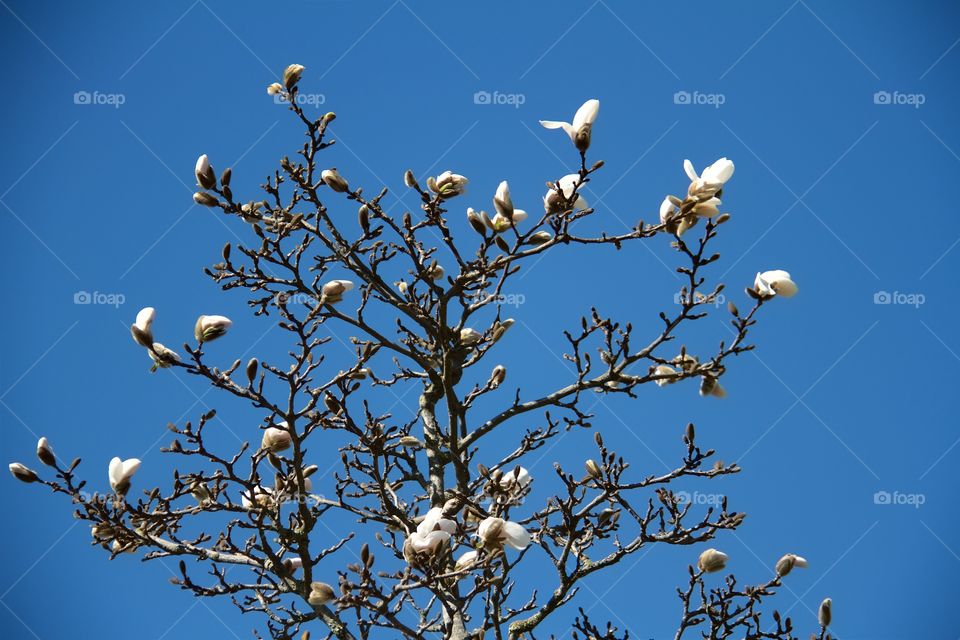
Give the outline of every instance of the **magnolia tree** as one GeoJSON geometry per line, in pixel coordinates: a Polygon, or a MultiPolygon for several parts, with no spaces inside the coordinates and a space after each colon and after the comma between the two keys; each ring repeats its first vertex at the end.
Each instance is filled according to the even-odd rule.
{"type": "MultiPolygon", "coordinates": [[[[450,225],[453,208],[460,208],[468,178],[448,171],[421,183],[407,170],[404,183],[419,197],[420,212],[390,216],[383,205],[386,188],[371,198],[323,161],[335,114],[310,119],[296,101],[303,66],[291,65],[267,93],[280,97],[305,128],[306,140],[295,159],[285,157],[254,200],[232,187],[230,168],[217,177],[206,155],[196,162],[197,201],[246,226],[249,244],[223,247],[222,260],[205,272],[225,289],[245,291],[254,315],[272,315],[289,340],[288,353],[220,368],[209,363],[207,344],[228,334],[232,320],[216,315],[199,317],[192,341],[176,351],[156,340],[153,308],[140,311],[130,332],[158,369],[180,369],[253,406],[261,417],[257,445],[224,452],[210,446],[213,410],[183,425],[173,425],[171,480],[167,486],[134,490],[140,460],[113,458],[108,469],[110,492],[90,492],[78,473],[79,459],[64,464],[44,438],[36,450],[47,474],[14,462],[9,468],[16,478],[68,496],[110,558],[126,552],[181,560],[175,583],[199,597],[228,596],[241,611],[263,614],[268,637],[280,639],[319,633],[331,638],[531,638],[546,621],[578,638],[626,638],[628,634],[568,608],[586,577],[605,571],[615,575],[622,560],[653,545],[689,545],[692,563],[679,593],[677,637],[793,639],[791,619],[760,611],[791,570],[808,564],[801,556],[786,553],[764,583],[746,585],[726,574],[727,554],[705,545],[724,530],[736,530],[746,517],[722,504],[700,511],[670,488],[678,478],[712,479],[741,471],[701,445],[692,424],[685,425],[676,468],[658,475],[638,473],[595,432],[595,452],[576,470],[554,464],[555,473],[539,481],[549,498],[534,505],[531,475],[523,464],[567,430],[592,427],[584,401],[592,394],[621,394],[635,399],[642,388],[696,382],[701,396],[724,396],[721,380],[730,357],[751,350],[747,335],[765,303],[794,295],[798,289],[784,270],[763,271],[746,291],[749,310],[728,306],[734,333],[711,353],[695,354],[675,345],[685,327],[704,316],[723,286],[706,287],[705,269],[720,257],[707,249],[729,215],[721,212],[721,194],[735,169],[724,157],[698,174],[687,160],[685,194],[663,199],[657,224],[643,224],[621,233],[578,234],[575,223],[595,216],[581,192],[604,164],[587,160],[600,102],[588,100],[570,122],[540,122],[569,136],[577,161],[574,172],[548,183],[542,211],[528,213],[515,206],[506,180],[494,193],[492,213],[466,208],[467,225],[450,225]],[[668,243],[677,253],[685,283],[674,315],[662,313],[660,334],[637,338],[631,325],[590,309],[565,336],[572,374],[563,386],[534,395],[510,384],[506,367],[486,363],[498,342],[510,342],[513,319],[503,317],[503,290],[523,266],[560,247],[584,252],[643,240],[668,243]],[[377,413],[376,398],[412,384],[420,394],[416,415],[377,413]],[[332,474],[318,473],[316,452],[341,442],[332,474]],[[355,531],[331,542],[329,524],[339,514],[355,531]],[[330,334],[349,339],[349,362],[330,334]]],[[[818,637],[827,639],[832,605],[827,598],[820,607],[818,637]]]]}

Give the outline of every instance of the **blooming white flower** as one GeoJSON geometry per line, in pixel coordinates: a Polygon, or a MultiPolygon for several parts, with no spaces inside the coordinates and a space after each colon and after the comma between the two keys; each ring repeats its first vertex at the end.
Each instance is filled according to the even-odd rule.
{"type": "Polygon", "coordinates": [[[465,176],[459,174],[455,174],[448,170],[435,177],[430,177],[427,182],[428,187],[436,193],[442,198],[447,199],[463,194],[469,181],[465,176]]]}
{"type": "Polygon", "coordinates": [[[335,593],[332,587],[326,583],[318,582],[311,582],[311,590],[308,596],[308,601],[310,605],[317,606],[324,605],[336,599],[335,593]]]}
{"type": "Polygon", "coordinates": [[[519,467],[519,473],[517,473],[518,469],[515,468],[505,474],[501,477],[499,482],[500,486],[507,488],[513,486],[514,484],[520,488],[525,488],[532,482],[532,478],[527,469],[523,467],[519,467]]]}
{"type": "Polygon", "coordinates": [[[704,169],[702,173],[698,175],[692,164],[689,160],[684,160],[684,169],[688,177],[691,181],[690,193],[706,189],[714,191],[719,190],[733,175],[735,168],[734,163],[725,157],[722,157],[704,169]]]}
{"type": "Polygon", "coordinates": [[[274,82],[268,86],[266,91],[270,95],[278,95],[283,91],[283,87],[280,83],[274,82]]]}
{"type": "Polygon", "coordinates": [[[524,210],[518,209],[513,209],[511,218],[499,212],[495,214],[493,218],[488,218],[490,228],[494,231],[498,233],[502,232],[512,227],[517,223],[527,219],[528,215],[524,210]]]}
{"type": "MultiPolygon", "coordinates": [[[[669,376],[676,375],[677,371],[673,368],[667,365],[659,365],[653,370],[652,374],[659,376],[669,376]]],[[[672,378],[662,377],[664,378],[659,378],[655,381],[657,385],[663,387],[676,381],[672,378]]]]}
{"type": "Polygon", "coordinates": [[[291,64],[284,70],[283,77],[284,84],[288,90],[293,88],[300,79],[305,67],[299,64],[291,64]]]}
{"type": "Polygon", "coordinates": [[[211,341],[223,336],[232,325],[232,321],[228,317],[217,315],[210,315],[212,316],[200,315],[195,325],[194,334],[197,341],[201,343],[211,341]]]}
{"type": "Polygon", "coordinates": [[[455,569],[459,571],[467,569],[473,566],[477,561],[479,553],[477,550],[471,550],[462,554],[455,562],[455,569]]]}
{"type": "Polygon", "coordinates": [[[580,210],[590,208],[586,200],[578,190],[583,184],[579,174],[574,173],[565,175],[557,181],[557,185],[566,200],[570,200],[573,196],[575,190],[577,190],[577,197],[573,204],[573,210],[580,210]]]}
{"type": "Polygon", "coordinates": [[[177,353],[160,343],[154,342],[148,350],[148,354],[155,364],[150,370],[155,372],[158,368],[168,368],[172,366],[174,362],[180,361],[180,357],[177,353]]]}
{"type": "Polygon", "coordinates": [[[108,469],[108,475],[111,487],[120,495],[126,494],[130,487],[132,477],[141,466],[141,461],[135,458],[122,460],[118,457],[113,457],[110,462],[108,469]]]}
{"type": "Polygon", "coordinates": [[[728,558],[727,554],[721,552],[713,548],[709,548],[701,553],[698,560],[698,567],[706,573],[711,573],[723,570],[725,568],[728,558]]]}
{"type": "Polygon", "coordinates": [[[757,274],[754,285],[755,289],[761,296],[770,297],[777,295],[788,298],[794,296],[798,291],[798,287],[791,278],[788,272],[781,270],[771,270],[757,274]]]}
{"type": "Polygon", "coordinates": [[[502,548],[505,544],[517,550],[524,550],[531,543],[531,536],[521,524],[491,516],[483,520],[478,527],[477,534],[487,548],[502,548]]]}
{"type": "Polygon", "coordinates": [[[273,490],[267,487],[255,486],[252,492],[245,490],[241,493],[241,503],[244,509],[250,510],[255,508],[259,508],[268,505],[273,495],[273,490]]]}
{"type": "Polygon", "coordinates": [[[725,389],[721,385],[717,378],[709,375],[705,375],[701,377],[701,383],[699,393],[702,396],[711,396],[721,398],[726,397],[727,393],[725,389]]]}
{"type": "Polygon", "coordinates": [[[434,507],[428,511],[413,533],[409,534],[403,546],[404,557],[410,564],[415,564],[425,556],[430,557],[434,556],[449,539],[456,530],[456,522],[443,517],[443,507],[434,507]]]}
{"type": "Polygon", "coordinates": [[[719,208],[722,203],[720,199],[714,196],[703,201],[699,202],[694,206],[693,211],[698,217],[709,218],[714,217],[720,213],[719,208]]]}
{"type": "Polygon", "coordinates": [[[145,307],[138,312],[134,323],[131,328],[131,333],[135,342],[144,347],[149,347],[153,342],[152,325],[156,316],[156,310],[152,307],[145,307]]]}
{"type": "Polygon", "coordinates": [[[509,220],[512,216],[514,209],[508,183],[505,179],[499,185],[497,189],[493,201],[496,212],[509,220]]]}
{"type": "Polygon", "coordinates": [[[598,99],[589,99],[577,110],[572,123],[559,121],[541,120],[539,124],[548,129],[562,129],[570,138],[579,151],[586,151],[590,144],[592,125],[598,115],[600,104],[598,99]]]}
{"type": "Polygon", "coordinates": [[[460,330],[460,341],[465,345],[474,345],[482,339],[482,334],[472,328],[467,327],[460,330]]]}
{"type": "Polygon", "coordinates": [[[339,279],[337,280],[332,280],[324,284],[322,288],[322,292],[326,299],[326,303],[334,303],[342,300],[343,294],[353,289],[355,285],[352,281],[339,279]]]}

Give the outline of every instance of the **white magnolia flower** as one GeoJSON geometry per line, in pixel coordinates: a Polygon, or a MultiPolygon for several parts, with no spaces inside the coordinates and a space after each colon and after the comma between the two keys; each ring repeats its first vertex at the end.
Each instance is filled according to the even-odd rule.
{"type": "Polygon", "coordinates": [[[505,231],[516,224],[526,219],[529,215],[523,210],[515,208],[512,212],[512,217],[508,217],[499,212],[495,214],[493,218],[489,218],[489,225],[492,230],[498,233],[505,231]]]}
{"type": "Polygon", "coordinates": [[[141,465],[141,461],[135,458],[122,460],[118,457],[114,457],[109,464],[108,471],[108,475],[111,487],[119,494],[126,494],[130,487],[131,479],[141,465]]]}
{"type": "Polygon", "coordinates": [[[305,69],[304,65],[296,64],[291,64],[284,69],[283,78],[284,84],[287,89],[292,89],[296,85],[305,69]]]}
{"type": "Polygon", "coordinates": [[[464,553],[455,561],[455,569],[459,571],[467,569],[473,566],[477,561],[479,553],[477,550],[472,550],[464,553]]]}
{"type": "Polygon", "coordinates": [[[232,322],[228,317],[217,315],[201,315],[196,322],[194,331],[195,337],[199,343],[212,341],[224,335],[231,326],[232,322]]]}
{"type": "Polygon", "coordinates": [[[474,345],[482,339],[482,334],[472,328],[467,327],[460,330],[460,340],[463,345],[474,345]]]}
{"type": "Polygon", "coordinates": [[[336,599],[335,593],[332,587],[326,583],[318,582],[311,582],[311,590],[308,596],[308,601],[310,605],[317,606],[324,605],[336,599]]]}
{"type": "Polygon", "coordinates": [[[198,184],[205,189],[210,189],[216,185],[216,178],[207,155],[203,153],[198,159],[195,166],[195,174],[198,184]]]}
{"type": "Polygon", "coordinates": [[[152,325],[156,316],[156,310],[152,307],[145,307],[138,312],[134,324],[131,328],[131,332],[134,339],[140,346],[149,347],[153,342],[152,325]]]}
{"type": "Polygon", "coordinates": [[[325,184],[336,192],[341,193],[349,191],[349,186],[347,181],[337,171],[335,167],[331,169],[326,169],[321,172],[321,179],[325,184]]]}
{"type": "Polygon", "coordinates": [[[480,523],[477,533],[487,548],[502,548],[505,544],[517,550],[524,550],[531,543],[531,536],[522,525],[496,517],[488,517],[480,523]]]}
{"type": "Polygon", "coordinates": [[[505,488],[513,486],[515,484],[521,488],[526,488],[532,481],[532,477],[526,468],[519,467],[519,473],[517,473],[517,469],[515,468],[503,475],[500,479],[499,484],[505,488]]]}
{"type": "Polygon", "coordinates": [[[808,564],[807,560],[803,557],[792,554],[786,554],[778,560],[775,566],[776,574],[781,577],[786,576],[794,568],[806,568],[808,564]]]}
{"type": "MultiPolygon", "coordinates": [[[[659,376],[673,376],[678,373],[675,369],[667,365],[659,365],[653,370],[652,374],[659,376]]],[[[672,378],[664,377],[663,378],[659,378],[655,381],[657,385],[663,387],[676,381],[672,378]]]]}
{"type": "Polygon", "coordinates": [[[339,279],[340,280],[332,280],[324,284],[322,288],[322,292],[325,297],[325,302],[330,303],[335,303],[342,300],[343,294],[353,289],[355,285],[352,281],[339,279]]]}
{"type": "Polygon", "coordinates": [[[292,556],[281,561],[288,572],[293,573],[297,571],[302,568],[303,564],[302,558],[298,556],[292,556]]]}
{"type": "Polygon", "coordinates": [[[30,483],[38,481],[39,477],[34,471],[21,463],[16,462],[8,464],[8,469],[15,478],[26,483],[30,483]]]}
{"type": "Polygon", "coordinates": [[[698,217],[709,218],[714,217],[720,213],[719,208],[721,204],[721,200],[714,196],[700,202],[699,202],[694,206],[693,211],[698,217]]]}
{"type": "Polygon", "coordinates": [[[423,556],[432,557],[448,542],[451,536],[456,530],[456,523],[452,520],[443,517],[443,509],[439,507],[434,507],[427,512],[415,531],[407,536],[403,549],[404,557],[409,563],[414,564],[423,556]]]}
{"type": "Polygon", "coordinates": [[[274,453],[280,452],[287,449],[291,445],[292,437],[290,433],[286,430],[287,422],[281,422],[279,427],[269,427],[264,430],[262,441],[262,447],[274,453]]]}
{"type": "Polygon", "coordinates": [[[512,216],[514,209],[508,183],[505,179],[499,185],[497,189],[493,200],[495,209],[499,215],[501,215],[509,220],[512,216]]]}
{"type": "Polygon", "coordinates": [[[151,371],[156,371],[157,368],[168,368],[172,366],[174,362],[180,361],[180,357],[177,353],[160,343],[154,342],[148,350],[148,354],[154,363],[151,371]]]}
{"type": "Polygon", "coordinates": [[[577,197],[573,204],[573,209],[586,209],[590,206],[578,190],[582,185],[581,179],[579,174],[567,174],[560,179],[557,184],[565,199],[569,200],[573,195],[575,190],[577,190],[577,197]]]}
{"type": "Polygon", "coordinates": [[[757,274],[754,285],[757,292],[766,297],[771,297],[778,295],[788,298],[794,296],[798,291],[798,287],[792,280],[788,272],[781,270],[772,270],[757,274]]]}
{"type": "Polygon", "coordinates": [[[269,95],[276,95],[280,94],[283,90],[283,85],[276,83],[269,84],[266,90],[269,95]]]}
{"type": "Polygon", "coordinates": [[[818,622],[823,627],[828,627],[832,621],[832,598],[827,598],[822,601],[818,611],[818,622]]]}
{"type": "Polygon", "coordinates": [[[724,398],[727,394],[726,390],[721,385],[717,378],[709,375],[705,375],[701,377],[701,383],[699,393],[702,396],[711,396],[719,398],[724,398]]]}
{"type": "Polygon", "coordinates": [[[712,548],[710,548],[701,553],[698,560],[698,567],[703,571],[707,573],[711,573],[723,570],[728,559],[728,555],[712,548]]]}
{"type": "Polygon", "coordinates": [[[716,191],[720,189],[732,177],[735,168],[733,162],[723,157],[704,169],[702,173],[698,175],[692,164],[689,160],[684,160],[684,169],[688,177],[691,181],[691,185],[690,189],[691,193],[705,189],[716,191]]]}
{"type": "Polygon", "coordinates": [[[587,101],[577,110],[572,123],[557,121],[541,120],[539,124],[548,129],[562,129],[570,138],[579,151],[584,151],[589,147],[590,143],[592,125],[598,114],[600,104],[598,100],[592,99],[587,101]]]}
{"type": "Polygon", "coordinates": [[[427,180],[428,187],[443,198],[451,198],[465,193],[467,185],[469,181],[465,176],[459,174],[455,174],[448,170],[442,173],[435,178],[432,177],[427,180]]]}
{"type": "Polygon", "coordinates": [[[273,494],[273,490],[267,487],[256,486],[252,492],[245,490],[241,493],[241,503],[244,509],[250,510],[254,508],[264,507],[269,504],[273,494]]]}
{"type": "Polygon", "coordinates": [[[681,236],[688,230],[696,224],[696,219],[688,216],[679,219],[675,217],[680,211],[679,207],[675,205],[670,196],[665,197],[660,206],[659,213],[661,223],[666,225],[666,231],[681,236]]]}

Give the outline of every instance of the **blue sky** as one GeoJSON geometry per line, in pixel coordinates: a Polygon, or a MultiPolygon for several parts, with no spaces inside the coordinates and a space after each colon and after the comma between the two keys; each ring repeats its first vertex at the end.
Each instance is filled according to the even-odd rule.
{"type": "MultiPolygon", "coordinates": [[[[515,202],[536,208],[545,182],[573,169],[576,158],[563,134],[538,128],[537,119],[566,119],[588,97],[602,100],[590,155],[607,161],[587,194],[610,232],[654,217],[663,195],[686,188],[681,163],[687,157],[699,168],[724,155],[738,166],[723,201],[734,217],[717,242],[723,257],[711,274],[737,302],[758,269],[787,268],[802,288],[798,297],[766,306],[753,336],[759,350],[736,359],[725,378],[728,399],[700,399],[692,385],[645,389],[638,401],[605,400],[593,409],[608,442],[632,461],[638,478],[679,460],[682,425],[695,421],[704,443],[744,467],[740,476],[682,487],[709,497],[721,493],[749,516],[743,528],[716,541],[741,581],[760,582],[786,550],[808,557],[810,568],[792,573],[775,605],[808,634],[821,598],[834,598],[836,635],[847,640],[960,636],[960,622],[950,615],[960,551],[953,469],[960,458],[954,405],[960,345],[955,332],[960,226],[949,195],[960,166],[960,129],[957,124],[960,6],[946,2],[825,2],[821,0],[710,3],[594,2],[488,2],[473,8],[445,2],[319,0],[300,6],[187,0],[136,6],[119,2],[49,4],[2,1],[6,125],[0,167],[0,220],[6,285],[0,356],[0,449],[5,459],[31,461],[37,436],[46,434],[63,457],[80,456],[94,487],[106,487],[106,462],[114,455],[143,457],[142,482],[169,479],[165,424],[194,418],[214,405],[221,413],[225,446],[256,437],[257,415],[182,375],[148,375],[146,357],[128,338],[127,327],[142,305],[159,309],[158,327],[184,342],[198,313],[222,313],[236,320],[231,336],[210,348],[221,360],[283,352],[283,336],[202,275],[224,244],[250,233],[191,203],[194,160],[203,152],[250,191],[302,142],[299,127],[263,90],[292,61],[307,66],[302,85],[318,112],[338,112],[329,162],[370,193],[385,184],[395,211],[417,206],[403,191],[402,170],[424,175],[452,169],[471,178],[470,195],[453,207],[486,206],[499,180],[509,179],[515,202]],[[79,292],[92,293],[92,304],[76,304],[79,292]]],[[[43,639],[100,633],[141,626],[140,638],[245,637],[261,620],[239,616],[228,603],[198,602],[167,584],[174,563],[105,562],[62,501],[7,480],[0,627],[3,637],[43,639]]],[[[620,251],[560,252],[536,265],[515,284],[517,329],[497,357],[532,388],[565,380],[561,336],[592,305],[651,333],[679,287],[666,237],[620,251]]],[[[698,549],[655,549],[588,584],[577,603],[640,638],[671,638],[679,608],[675,593],[698,549]]],[[[539,496],[550,493],[553,458],[576,469],[590,433],[567,436],[545,459],[530,461],[539,496]]],[[[729,335],[721,312],[698,324],[686,343],[703,347],[729,335]]],[[[415,409],[414,393],[383,401],[400,417],[415,409]]],[[[560,633],[576,609],[572,607],[549,630],[560,633]]]]}

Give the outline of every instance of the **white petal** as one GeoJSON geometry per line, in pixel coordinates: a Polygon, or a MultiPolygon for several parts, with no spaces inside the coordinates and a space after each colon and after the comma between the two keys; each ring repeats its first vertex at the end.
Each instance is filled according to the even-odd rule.
{"type": "Polygon", "coordinates": [[[503,527],[503,531],[506,537],[505,543],[518,550],[524,550],[530,543],[531,537],[524,527],[517,523],[510,521],[505,521],[503,527]]]}
{"type": "Polygon", "coordinates": [[[683,165],[686,173],[689,179],[693,182],[697,181],[700,177],[695,170],[690,160],[685,158],[683,165]]]}
{"type": "Polygon", "coordinates": [[[152,307],[145,307],[139,311],[136,317],[135,325],[140,329],[144,331],[149,331],[156,315],[155,309],[152,307]]]}
{"type": "Polygon", "coordinates": [[[123,465],[122,460],[118,457],[113,457],[110,462],[108,469],[108,476],[111,484],[115,484],[120,481],[123,465]]]}
{"type": "Polygon", "coordinates": [[[597,117],[600,105],[599,100],[593,99],[587,101],[580,107],[576,113],[571,127],[576,131],[580,129],[585,124],[592,124],[597,117]]]}

